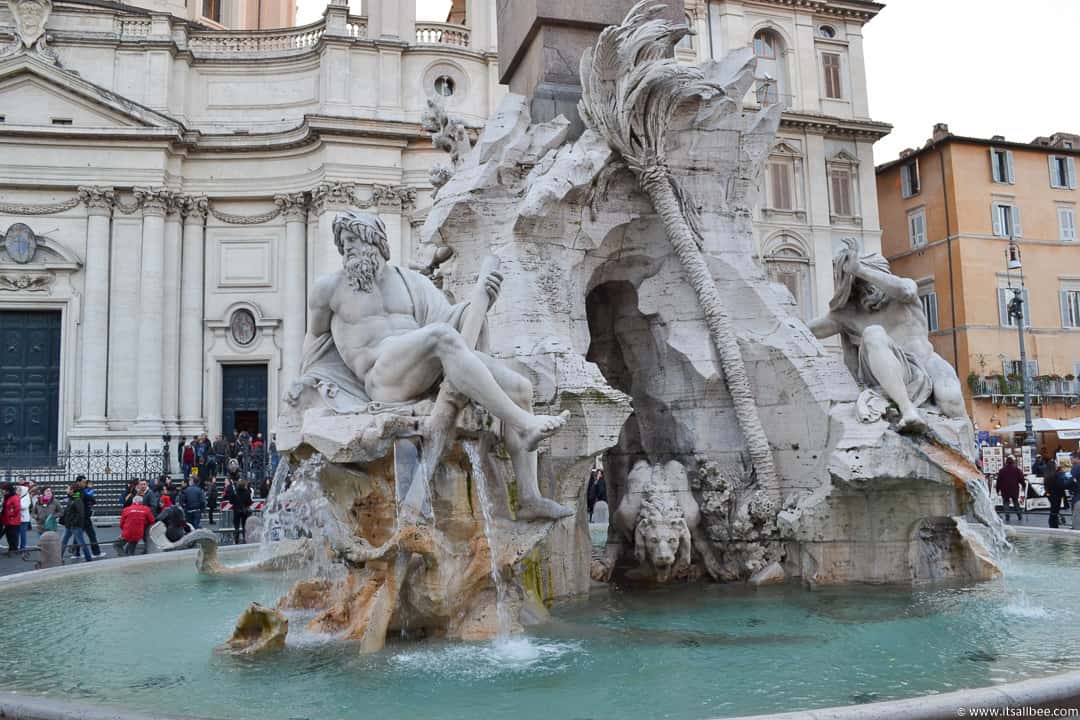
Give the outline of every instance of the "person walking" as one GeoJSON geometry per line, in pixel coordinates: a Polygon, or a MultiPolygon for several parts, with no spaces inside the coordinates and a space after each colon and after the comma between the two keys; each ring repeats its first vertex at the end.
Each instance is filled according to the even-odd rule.
{"type": "Polygon", "coordinates": [[[58,520],[62,512],[62,508],[58,499],[50,488],[46,487],[35,497],[31,510],[31,514],[39,534],[49,531],[55,531],[58,520]],[[48,522],[51,515],[52,521],[48,522]]]}
{"type": "Polygon", "coordinates": [[[83,475],[76,476],[76,483],[80,485],[85,508],[84,525],[84,532],[92,553],[96,558],[102,554],[96,533],[96,528],[93,522],[94,507],[96,503],[96,499],[92,481],[90,481],[83,475]]]}
{"type": "Polygon", "coordinates": [[[85,523],[85,507],[82,492],[76,482],[68,488],[69,500],[60,518],[60,524],[64,525],[65,530],[61,543],[61,559],[65,554],[69,541],[74,539],[77,547],[81,548],[86,562],[93,561],[89,547],[86,542],[83,530],[85,523]]]}
{"type": "Polygon", "coordinates": [[[27,534],[31,526],[31,517],[30,512],[32,500],[30,493],[29,483],[24,478],[20,478],[20,482],[16,486],[16,491],[19,497],[20,503],[19,551],[27,549],[27,534]]]}
{"type": "Polygon", "coordinates": [[[155,523],[155,517],[146,506],[141,496],[135,496],[131,505],[123,509],[120,517],[121,537],[124,542],[123,552],[125,556],[134,556],[139,541],[144,540],[149,527],[155,523]]]}
{"type": "Polygon", "coordinates": [[[587,512],[589,521],[591,522],[594,508],[596,503],[596,494],[597,470],[594,468],[590,473],[587,485],[586,495],[587,501],[587,512]]]}
{"type": "Polygon", "coordinates": [[[215,525],[214,512],[217,508],[219,499],[218,490],[215,473],[211,473],[207,481],[206,495],[207,499],[207,503],[208,521],[210,525],[215,525]]]}
{"type": "Polygon", "coordinates": [[[241,479],[238,484],[231,486],[227,492],[231,493],[232,497],[225,497],[233,505],[234,543],[239,544],[246,542],[245,523],[251,513],[252,495],[247,479],[241,479]]]}
{"type": "Polygon", "coordinates": [[[21,526],[21,502],[14,484],[5,481],[1,486],[3,494],[3,504],[0,516],[4,529],[4,534],[7,541],[7,555],[11,557],[19,548],[19,534],[21,526]]]}
{"type": "Polygon", "coordinates": [[[195,451],[191,441],[184,446],[182,454],[182,468],[183,476],[185,480],[190,476],[191,470],[195,463],[195,451]]]}
{"type": "Polygon", "coordinates": [[[180,500],[180,504],[184,509],[187,521],[193,528],[198,529],[201,527],[201,515],[206,506],[206,494],[196,483],[196,479],[193,477],[188,479],[188,486],[181,495],[180,500]]]}
{"type": "Polygon", "coordinates": [[[1080,513],[1077,509],[1078,505],[1076,501],[1080,500],[1080,451],[1073,451],[1070,456],[1071,464],[1070,476],[1073,483],[1073,495],[1072,530],[1080,530],[1080,513]]]}
{"type": "Polygon", "coordinates": [[[1066,460],[1055,466],[1055,471],[1048,474],[1045,480],[1045,491],[1050,503],[1050,509],[1048,523],[1049,528],[1058,528],[1060,524],[1060,512],[1063,500],[1072,484],[1072,479],[1069,474],[1072,464],[1066,460]]]}
{"type": "Polygon", "coordinates": [[[1024,483],[1024,474],[1011,455],[1005,458],[1005,464],[998,473],[996,486],[1003,499],[1003,513],[1004,519],[1007,523],[1010,513],[1010,503],[1014,509],[1019,523],[1022,519],[1022,508],[1019,499],[1024,483]]]}

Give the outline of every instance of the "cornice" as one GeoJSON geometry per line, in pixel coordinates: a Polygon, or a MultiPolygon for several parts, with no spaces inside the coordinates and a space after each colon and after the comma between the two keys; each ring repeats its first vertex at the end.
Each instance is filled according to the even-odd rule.
{"type": "Polygon", "coordinates": [[[887,136],[892,130],[893,126],[887,123],[870,120],[845,119],[836,117],[796,112],[785,112],[781,118],[781,128],[794,128],[815,134],[846,137],[875,141],[887,136]]]}
{"type": "Polygon", "coordinates": [[[749,0],[755,4],[777,6],[814,13],[815,14],[855,20],[865,24],[871,20],[884,9],[886,5],[868,0],[749,0]]]}

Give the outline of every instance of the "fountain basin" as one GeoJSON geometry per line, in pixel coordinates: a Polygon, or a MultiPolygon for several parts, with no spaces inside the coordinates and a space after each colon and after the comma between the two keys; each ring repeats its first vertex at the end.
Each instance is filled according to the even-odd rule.
{"type": "MultiPolygon", "coordinates": [[[[284,653],[256,660],[215,655],[212,649],[228,637],[236,617],[252,600],[272,604],[292,582],[278,574],[202,577],[194,571],[193,552],[160,555],[97,566],[78,565],[11,577],[4,584],[11,611],[0,622],[0,651],[11,661],[0,685],[0,715],[23,718],[72,717],[72,701],[85,718],[101,707],[100,717],[305,718],[362,717],[396,718],[549,717],[719,718],[816,709],[819,717],[955,717],[956,708],[1004,704],[1066,706],[1080,703],[1080,624],[1070,601],[1080,590],[1080,541],[1070,536],[1023,533],[1001,579],[975,586],[851,586],[809,591],[793,586],[752,589],[715,585],[628,592],[604,589],[587,599],[554,608],[552,621],[505,645],[429,641],[393,643],[376,655],[360,656],[350,644],[302,632],[290,633],[284,653]]],[[[244,548],[222,552],[225,563],[241,561],[244,548]]]]}

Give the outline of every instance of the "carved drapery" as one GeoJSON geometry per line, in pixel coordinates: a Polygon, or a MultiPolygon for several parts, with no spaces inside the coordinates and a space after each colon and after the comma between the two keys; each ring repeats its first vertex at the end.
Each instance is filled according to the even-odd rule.
{"type": "Polygon", "coordinates": [[[37,204],[13,203],[6,203],[0,202],[0,213],[9,215],[30,216],[55,214],[72,209],[79,205],[82,197],[78,196],[57,203],[37,204]]]}

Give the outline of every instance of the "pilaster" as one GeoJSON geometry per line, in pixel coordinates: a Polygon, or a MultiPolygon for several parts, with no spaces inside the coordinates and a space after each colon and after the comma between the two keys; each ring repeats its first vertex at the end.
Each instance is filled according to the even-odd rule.
{"type": "Polygon", "coordinates": [[[183,220],[180,304],[180,369],[179,392],[180,433],[187,435],[205,429],[206,422],[203,414],[204,310],[203,302],[204,298],[205,224],[209,206],[207,198],[202,196],[183,196],[178,199],[178,208],[183,220]]]}
{"type": "Polygon", "coordinates": [[[85,282],[82,326],[79,430],[104,430],[106,423],[109,302],[109,270],[111,219],[116,195],[111,187],[79,187],[80,200],[87,206],[87,238],[84,277],[85,282]]]}

